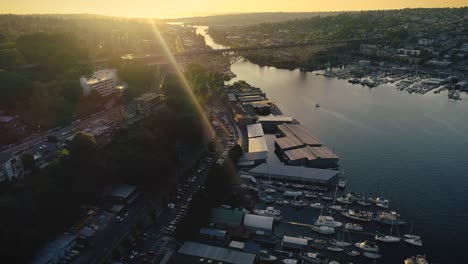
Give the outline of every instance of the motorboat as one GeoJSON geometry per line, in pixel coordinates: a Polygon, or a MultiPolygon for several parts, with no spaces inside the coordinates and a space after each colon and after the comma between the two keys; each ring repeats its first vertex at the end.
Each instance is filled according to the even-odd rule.
{"type": "Polygon", "coordinates": [[[261,262],[273,262],[277,260],[277,257],[274,256],[269,254],[268,251],[264,250],[261,250],[259,256],[260,263],[261,262]]]}
{"type": "Polygon", "coordinates": [[[416,257],[412,256],[414,257],[407,258],[404,262],[406,264],[427,264],[429,263],[426,258],[425,256],[421,255],[417,255],[416,257]]]}
{"type": "Polygon", "coordinates": [[[321,107],[319,106],[321,105],[317,103],[315,106],[317,108],[321,107]]]}
{"type": "Polygon", "coordinates": [[[345,195],[347,196],[344,196],[336,198],[336,201],[340,203],[349,205],[353,203],[353,200],[348,197],[350,196],[345,195]]]}
{"type": "Polygon", "coordinates": [[[304,193],[304,197],[310,199],[314,199],[319,197],[315,194],[311,192],[307,191],[305,192],[304,193]]]}
{"type": "Polygon", "coordinates": [[[348,195],[349,198],[356,201],[360,201],[365,199],[362,195],[356,192],[350,192],[348,195]]]}
{"type": "Polygon", "coordinates": [[[284,259],[283,258],[282,263],[287,264],[297,264],[298,262],[299,261],[295,259],[291,259],[287,258],[289,259],[284,259]]]}
{"type": "Polygon", "coordinates": [[[367,258],[373,259],[377,259],[382,258],[382,255],[377,253],[368,252],[364,252],[363,255],[364,256],[367,258]]]}
{"type": "Polygon", "coordinates": [[[310,207],[317,209],[323,209],[323,205],[320,203],[312,203],[311,202],[310,207]]]}
{"type": "Polygon", "coordinates": [[[297,189],[304,189],[305,187],[305,185],[301,184],[291,184],[291,187],[297,189]]]}
{"type": "Polygon", "coordinates": [[[402,239],[406,242],[410,244],[416,246],[420,246],[418,247],[422,246],[422,239],[419,237],[415,238],[408,238],[402,239]]]}
{"type": "Polygon", "coordinates": [[[322,196],[321,199],[325,201],[331,201],[334,199],[332,197],[326,196],[322,196]]]}
{"type": "Polygon", "coordinates": [[[378,233],[375,236],[375,240],[388,243],[400,242],[401,240],[401,238],[399,237],[391,236],[378,233]]]}
{"type": "Polygon", "coordinates": [[[340,252],[344,251],[344,249],[340,247],[334,246],[330,246],[326,248],[328,249],[327,250],[334,252],[340,252]]]}
{"type": "Polygon", "coordinates": [[[363,229],[362,225],[354,223],[346,223],[345,225],[345,229],[348,230],[358,231],[362,231],[363,229]]]}
{"type": "Polygon", "coordinates": [[[289,197],[293,198],[300,197],[304,194],[300,191],[285,191],[283,194],[284,197],[289,197]]]}
{"type": "Polygon", "coordinates": [[[379,250],[379,249],[378,245],[373,242],[365,240],[366,241],[355,243],[355,246],[360,249],[371,252],[378,252],[379,250]]]}
{"type": "Polygon", "coordinates": [[[309,252],[307,253],[301,253],[301,257],[306,263],[310,263],[323,264],[327,263],[327,256],[321,253],[315,253],[309,252]]]}
{"type": "Polygon", "coordinates": [[[352,250],[347,252],[346,251],[346,255],[354,257],[355,256],[359,256],[360,254],[360,252],[358,251],[352,250]]]}
{"type": "Polygon", "coordinates": [[[331,216],[326,216],[320,215],[322,216],[319,216],[317,220],[316,220],[314,224],[318,226],[326,226],[335,228],[340,227],[343,225],[341,222],[335,221],[333,217],[331,216]]]}
{"type": "Polygon", "coordinates": [[[361,205],[362,206],[370,206],[371,204],[371,203],[360,200],[356,202],[358,203],[357,204],[361,205]]]}
{"type": "Polygon", "coordinates": [[[268,207],[264,210],[256,210],[258,209],[253,210],[253,214],[254,213],[258,215],[272,217],[276,220],[281,220],[282,217],[281,212],[280,210],[276,209],[273,207],[268,207]]]}
{"type": "Polygon", "coordinates": [[[275,201],[275,199],[271,196],[263,196],[265,197],[261,197],[260,200],[266,203],[271,203],[275,201]]]}
{"type": "Polygon", "coordinates": [[[275,202],[275,204],[280,205],[288,205],[289,203],[289,201],[282,198],[277,198],[275,202]]]}
{"type": "Polygon", "coordinates": [[[406,234],[405,233],[404,238],[409,239],[420,239],[420,236],[411,234],[406,234]]]}
{"type": "Polygon", "coordinates": [[[306,203],[302,200],[294,200],[290,202],[291,205],[296,208],[302,208],[306,206],[306,203]]]}
{"type": "Polygon", "coordinates": [[[405,223],[405,222],[399,219],[400,215],[394,211],[386,212],[387,211],[383,211],[378,213],[376,218],[374,220],[383,224],[394,225],[404,225],[405,223]]]}
{"type": "Polygon", "coordinates": [[[267,193],[271,194],[276,193],[276,190],[271,188],[267,188],[266,190],[265,188],[265,193],[267,193]]]}
{"type": "Polygon", "coordinates": [[[325,226],[320,226],[315,225],[311,226],[311,229],[316,232],[322,234],[327,235],[331,235],[335,233],[335,229],[333,227],[325,226]]]}
{"type": "Polygon", "coordinates": [[[343,212],[347,210],[347,209],[339,205],[333,205],[328,207],[329,209],[334,211],[343,212]]]}
{"type": "Polygon", "coordinates": [[[329,239],[329,243],[334,246],[339,247],[347,247],[352,245],[352,244],[347,242],[341,241],[339,241],[335,239],[331,239],[330,241],[329,239]]]}
{"type": "Polygon", "coordinates": [[[382,208],[386,209],[389,208],[389,203],[388,203],[382,202],[384,203],[376,203],[376,206],[382,208]]]}
{"type": "Polygon", "coordinates": [[[346,179],[340,179],[338,182],[337,186],[342,189],[344,189],[346,187],[347,181],[346,179]]]}
{"type": "Polygon", "coordinates": [[[382,203],[387,203],[388,205],[389,201],[386,199],[381,197],[377,197],[375,198],[368,198],[368,202],[369,201],[375,204],[382,203]]]}
{"type": "Polygon", "coordinates": [[[373,217],[373,213],[365,211],[361,211],[356,209],[351,209],[346,212],[341,212],[342,215],[350,219],[361,221],[369,222],[372,221],[373,217]]]}

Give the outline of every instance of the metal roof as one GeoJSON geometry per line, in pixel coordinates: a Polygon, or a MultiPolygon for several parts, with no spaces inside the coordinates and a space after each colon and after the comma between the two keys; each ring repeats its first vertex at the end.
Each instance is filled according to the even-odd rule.
{"type": "Polygon", "coordinates": [[[269,115],[267,116],[259,116],[258,118],[258,122],[291,122],[295,120],[291,117],[283,115],[269,115]]]}
{"type": "Polygon", "coordinates": [[[264,132],[262,126],[262,125],[257,123],[257,124],[248,125],[247,128],[248,138],[251,138],[264,136],[264,132]]]}
{"type": "Polygon", "coordinates": [[[200,230],[200,234],[216,237],[220,238],[224,238],[225,237],[227,232],[223,230],[208,228],[201,228],[200,230]]]}
{"type": "Polygon", "coordinates": [[[63,234],[58,237],[54,240],[48,243],[39,253],[32,263],[37,264],[44,264],[48,263],[57,256],[72,243],[76,240],[76,236],[68,234],[63,234]]]}
{"type": "Polygon", "coordinates": [[[178,253],[193,256],[205,258],[214,260],[219,261],[223,263],[240,264],[245,264],[254,263],[256,255],[248,253],[218,247],[192,242],[185,242],[179,250],[178,253]]]}
{"type": "Polygon", "coordinates": [[[302,167],[291,166],[283,165],[269,164],[263,163],[254,168],[248,171],[251,175],[268,175],[274,177],[288,178],[298,180],[326,181],[330,180],[339,174],[339,171],[333,170],[321,169],[302,167]]]}
{"type": "Polygon", "coordinates": [[[289,137],[291,136],[295,136],[298,140],[307,145],[312,146],[320,146],[322,145],[319,139],[313,135],[303,126],[299,124],[280,124],[282,125],[278,125],[278,129],[284,134],[289,137]]]}
{"type": "Polygon", "coordinates": [[[305,159],[310,160],[314,160],[318,158],[306,147],[300,147],[302,148],[292,149],[284,152],[284,153],[290,161],[300,160],[305,159]]]}
{"type": "Polygon", "coordinates": [[[129,197],[136,189],[136,187],[131,185],[125,184],[122,185],[115,189],[114,190],[111,195],[113,197],[123,198],[125,199],[129,197]]]}
{"type": "Polygon", "coordinates": [[[338,159],[339,157],[331,150],[326,147],[322,146],[320,147],[307,147],[307,149],[311,151],[317,158],[322,159],[338,159]]]}
{"type": "Polygon", "coordinates": [[[304,146],[304,143],[303,143],[298,139],[294,136],[288,136],[284,137],[278,138],[275,140],[278,146],[281,150],[285,150],[299,147],[304,146]]]}
{"type": "Polygon", "coordinates": [[[250,214],[246,214],[244,218],[244,226],[251,227],[257,229],[267,230],[271,231],[273,228],[273,224],[274,218],[272,217],[263,216],[250,214]]]}
{"type": "Polygon", "coordinates": [[[249,151],[247,151],[251,153],[254,152],[268,152],[268,149],[266,141],[264,136],[260,136],[262,137],[249,138],[249,151]]]}
{"type": "Polygon", "coordinates": [[[222,224],[236,226],[240,226],[242,223],[242,221],[244,214],[242,211],[223,209],[225,208],[216,208],[211,210],[211,217],[210,221],[217,224],[222,224]]]}
{"type": "Polygon", "coordinates": [[[307,239],[295,237],[287,236],[283,236],[283,243],[297,244],[298,245],[307,246],[308,244],[308,243],[307,239]]]}

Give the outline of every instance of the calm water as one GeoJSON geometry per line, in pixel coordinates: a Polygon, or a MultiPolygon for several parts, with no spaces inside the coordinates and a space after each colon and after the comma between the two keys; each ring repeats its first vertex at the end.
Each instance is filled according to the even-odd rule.
{"type": "MultiPolygon", "coordinates": [[[[231,81],[244,80],[266,92],[268,98],[276,103],[285,114],[295,117],[341,157],[341,168],[350,179],[347,190],[361,192],[374,195],[379,194],[391,200],[391,206],[401,213],[403,219],[414,222],[413,233],[422,235],[424,248],[412,250],[414,254],[426,253],[432,263],[447,263],[453,259],[464,260],[468,263],[468,252],[463,252],[467,249],[468,235],[468,97],[461,101],[450,100],[443,94],[412,95],[398,90],[390,85],[377,87],[372,89],[350,84],[346,80],[331,79],[311,73],[278,69],[273,67],[261,67],[246,61],[239,61],[232,66],[232,70],[238,77],[231,81]],[[316,102],[321,104],[320,108],[315,107],[316,102]]],[[[209,36],[205,38],[208,45],[222,49],[209,36]]],[[[204,28],[196,32],[204,33],[204,28]]]]}

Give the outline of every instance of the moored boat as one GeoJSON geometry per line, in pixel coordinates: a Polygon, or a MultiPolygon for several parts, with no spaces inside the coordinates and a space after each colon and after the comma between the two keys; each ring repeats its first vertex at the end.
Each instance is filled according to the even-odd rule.
{"type": "Polygon", "coordinates": [[[377,253],[368,252],[364,252],[363,255],[364,256],[367,258],[373,259],[377,259],[382,258],[382,255],[377,253]]]}
{"type": "Polygon", "coordinates": [[[360,249],[371,252],[378,252],[379,250],[379,249],[378,245],[373,242],[365,240],[366,241],[355,243],[355,246],[360,249]]]}
{"type": "Polygon", "coordinates": [[[263,196],[265,197],[261,197],[260,200],[266,203],[271,203],[275,201],[275,199],[271,196],[263,196]]]}
{"type": "Polygon", "coordinates": [[[347,252],[346,251],[346,255],[351,256],[353,257],[361,255],[360,254],[360,252],[358,251],[352,250],[347,252]]]}
{"type": "Polygon", "coordinates": [[[362,231],[363,229],[362,225],[354,223],[346,223],[345,225],[345,229],[348,230],[358,231],[362,231]]]}
{"type": "Polygon", "coordinates": [[[357,201],[358,204],[362,206],[370,206],[371,204],[371,203],[363,201],[359,200],[361,201],[357,201]]]}
{"type": "Polygon", "coordinates": [[[390,202],[386,199],[381,197],[371,198],[372,197],[368,198],[368,202],[369,201],[375,204],[380,203],[388,203],[390,202]]]}
{"type": "Polygon", "coordinates": [[[320,215],[322,216],[319,216],[317,220],[316,220],[314,224],[318,226],[326,226],[335,228],[337,227],[341,227],[343,224],[341,222],[335,221],[333,217],[331,216],[326,216],[320,215]]]}
{"type": "Polygon", "coordinates": [[[350,219],[361,221],[369,222],[372,221],[373,217],[373,213],[365,211],[361,211],[356,209],[351,209],[346,212],[341,212],[342,215],[350,219]]]}
{"type": "Polygon", "coordinates": [[[350,196],[344,196],[336,198],[336,201],[340,203],[349,205],[353,203],[353,200],[348,197],[350,196]]]}
{"type": "Polygon", "coordinates": [[[322,264],[327,263],[327,258],[324,254],[320,253],[315,253],[310,252],[306,253],[301,253],[301,259],[302,259],[307,263],[311,263],[322,264]]]}
{"type": "Polygon", "coordinates": [[[331,210],[339,212],[343,212],[347,210],[347,209],[339,205],[334,205],[327,207],[331,210]]]}
{"type": "Polygon", "coordinates": [[[316,232],[322,234],[327,235],[331,235],[335,233],[335,229],[333,227],[325,226],[321,226],[313,225],[315,226],[311,226],[311,229],[316,232]]]}
{"type": "Polygon", "coordinates": [[[416,246],[420,246],[418,247],[422,246],[422,239],[420,238],[405,238],[404,241],[410,244],[416,246]]]}
{"type": "Polygon", "coordinates": [[[326,196],[322,196],[321,199],[325,201],[331,201],[334,199],[332,197],[326,196]]]}
{"type": "Polygon", "coordinates": [[[375,240],[388,243],[400,242],[401,240],[401,238],[399,237],[391,236],[378,233],[375,236],[375,240]]]}
{"type": "Polygon", "coordinates": [[[347,247],[352,245],[352,244],[347,242],[341,241],[339,241],[335,239],[331,239],[330,241],[329,239],[329,243],[334,246],[339,247],[347,247]]]}
{"type": "Polygon", "coordinates": [[[311,202],[310,207],[317,209],[323,209],[323,205],[320,203],[312,203],[311,202]]]}
{"type": "Polygon", "coordinates": [[[302,208],[306,206],[306,203],[302,200],[294,200],[290,202],[291,205],[296,208],[302,208]]]}
{"type": "Polygon", "coordinates": [[[275,202],[275,204],[282,205],[288,205],[289,203],[289,201],[282,198],[277,198],[275,202]]]}
{"type": "Polygon", "coordinates": [[[334,246],[330,246],[326,248],[328,249],[327,250],[334,252],[340,252],[344,251],[344,249],[340,247],[334,246]]]}

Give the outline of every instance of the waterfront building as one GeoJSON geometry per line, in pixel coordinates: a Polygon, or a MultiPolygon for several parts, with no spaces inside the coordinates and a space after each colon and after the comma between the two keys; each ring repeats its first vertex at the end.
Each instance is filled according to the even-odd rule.
{"type": "Polygon", "coordinates": [[[214,208],[211,212],[210,222],[219,225],[229,227],[234,226],[234,227],[243,225],[242,224],[244,215],[244,212],[236,210],[232,210],[221,208],[214,208]]]}
{"type": "Polygon", "coordinates": [[[283,248],[288,249],[294,249],[303,250],[307,249],[308,244],[308,240],[303,238],[294,237],[288,236],[283,236],[283,238],[281,244],[283,248]]]}
{"type": "Polygon", "coordinates": [[[269,234],[273,233],[273,225],[274,219],[273,217],[256,215],[254,214],[245,214],[244,219],[244,224],[243,222],[244,227],[252,231],[259,231],[264,232],[269,234]]]}
{"type": "Polygon", "coordinates": [[[198,243],[188,241],[184,243],[180,249],[173,256],[170,263],[179,263],[183,264],[188,263],[198,263],[202,259],[208,263],[215,263],[238,264],[254,264],[256,256],[255,254],[243,252],[236,250],[229,249],[198,243]]]}
{"type": "Polygon", "coordinates": [[[67,256],[71,251],[76,244],[76,236],[68,234],[63,234],[52,241],[46,245],[44,247],[38,254],[32,262],[32,263],[37,264],[51,264],[62,263],[62,261],[68,262],[66,260],[67,256]]]}
{"type": "Polygon", "coordinates": [[[288,116],[282,115],[270,115],[266,116],[258,116],[257,122],[261,124],[262,124],[263,130],[267,133],[275,133],[277,130],[277,126],[281,124],[290,124],[296,122],[293,118],[288,116]]]}
{"type": "Polygon", "coordinates": [[[82,87],[84,95],[87,95],[93,90],[97,91],[100,95],[104,96],[108,96],[113,94],[119,91],[118,82],[119,82],[117,73],[117,69],[102,69],[104,70],[95,71],[92,76],[88,78],[84,76],[80,78],[80,83],[82,87]]]}
{"type": "Polygon", "coordinates": [[[262,125],[257,123],[257,124],[248,125],[247,128],[248,139],[249,138],[262,137],[264,136],[264,132],[262,126],[262,125]]]}
{"type": "Polygon", "coordinates": [[[294,166],[283,165],[269,164],[264,163],[257,166],[253,168],[248,171],[250,175],[255,176],[256,178],[269,180],[304,184],[324,186],[328,187],[335,185],[338,180],[339,171],[335,170],[311,168],[294,166]]]}

